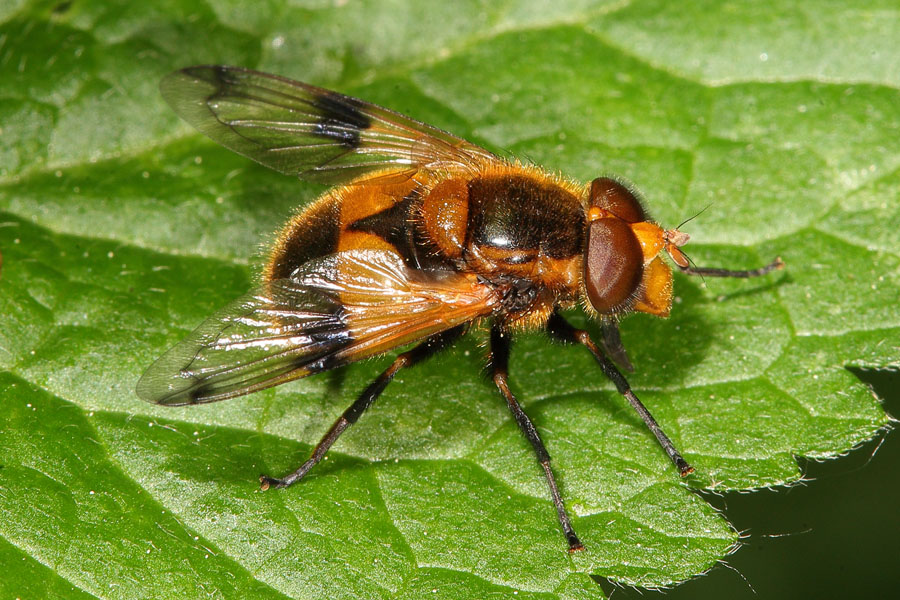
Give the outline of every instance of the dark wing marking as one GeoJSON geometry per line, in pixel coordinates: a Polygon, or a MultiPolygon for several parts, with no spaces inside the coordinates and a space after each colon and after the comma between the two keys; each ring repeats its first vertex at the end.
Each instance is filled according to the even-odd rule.
{"type": "Polygon", "coordinates": [[[393,168],[414,171],[421,168],[449,168],[470,166],[484,160],[499,160],[495,155],[453,135],[387,109],[338,93],[280,77],[242,68],[219,66],[194,66],[175,72],[162,79],[160,86],[163,97],[183,119],[220,144],[280,172],[323,183],[344,183],[370,172],[393,168]]]}
{"type": "Polygon", "coordinates": [[[145,400],[162,405],[180,405],[209,402],[242,395],[372,356],[490,314],[497,300],[493,291],[472,276],[453,272],[409,270],[398,255],[389,252],[364,250],[336,254],[306,263],[289,278],[268,282],[219,311],[154,363],[137,384],[137,394],[145,400]]]}

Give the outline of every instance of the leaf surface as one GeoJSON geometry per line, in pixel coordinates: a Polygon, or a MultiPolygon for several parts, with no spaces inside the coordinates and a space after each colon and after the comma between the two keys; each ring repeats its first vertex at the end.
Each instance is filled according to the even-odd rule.
{"type": "Polygon", "coordinates": [[[889,422],[875,397],[847,368],[900,368],[900,256],[900,87],[896,38],[900,13],[893,3],[695,3],[686,8],[660,1],[562,3],[550,12],[537,2],[469,2],[441,7],[412,2],[49,2],[22,0],[0,6],[0,390],[0,556],[7,569],[0,590],[11,597],[108,598],[258,597],[263,598],[599,598],[604,594],[590,576],[646,587],[667,586],[705,571],[732,550],[739,535],[694,489],[741,490],[790,484],[803,476],[794,457],[832,458],[870,438],[889,422]],[[510,372],[515,391],[542,434],[586,552],[569,556],[538,465],[499,396],[481,376],[484,335],[478,332],[427,365],[404,373],[304,482],[288,490],[259,492],[258,473],[282,474],[296,467],[336,417],[391,359],[387,357],[227,402],[174,410],[142,403],[132,389],[149,363],[211,313],[251,287],[273,231],[324,189],[273,173],[206,140],[178,121],[157,94],[159,78],[175,68],[202,63],[243,65],[338,89],[398,110],[498,151],[506,151],[582,179],[613,172],[636,182],[655,218],[671,227],[711,206],[688,226],[691,257],[703,266],[753,267],[781,255],[788,268],[766,279],[743,281],[676,277],[676,304],[668,321],[634,315],[623,322],[623,339],[637,369],[629,381],[698,472],[683,482],[643,425],[585,352],[526,334],[515,344],[510,372]]]}

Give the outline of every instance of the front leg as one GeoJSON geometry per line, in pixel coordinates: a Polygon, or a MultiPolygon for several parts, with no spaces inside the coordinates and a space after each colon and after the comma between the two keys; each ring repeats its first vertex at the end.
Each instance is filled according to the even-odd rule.
{"type": "Polygon", "coordinates": [[[582,344],[589,350],[599,364],[603,372],[615,385],[620,394],[624,396],[639,415],[650,430],[655,436],[666,453],[679,470],[681,476],[686,476],[694,470],[685,460],[648,410],[631,390],[629,383],[609,358],[604,355],[587,331],[575,328],[556,312],[550,318],[547,325],[547,329],[550,335],[565,342],[582,344]]]}

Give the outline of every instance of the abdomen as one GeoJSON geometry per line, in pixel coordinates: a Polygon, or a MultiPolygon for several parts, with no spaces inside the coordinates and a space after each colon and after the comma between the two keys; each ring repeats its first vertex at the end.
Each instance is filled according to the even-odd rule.
{"type": "Polygon", "coordinates": [[[330,190],[309,207],[291,219],[281,232],[271,252],[263,277],[268,280],[290,277],[294,270],[310,260],[338,252],[359,249],[391,251],[401,256],[408,266],[416,268],[453,268],[425,249],[430,245],[423,238],[422,228],[416,226],[422,203],[420,191],[421,182],[413,178],[394,184],[367,184],[360,182],[330,190]]]}

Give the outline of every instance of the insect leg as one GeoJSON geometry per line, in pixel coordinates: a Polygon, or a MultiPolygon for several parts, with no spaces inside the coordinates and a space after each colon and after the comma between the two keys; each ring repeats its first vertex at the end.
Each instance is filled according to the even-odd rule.
{"type": "Polygon", "coordinates": [[[490,340],[490,354],[489,365],[493,381],[504,397],[519,427],[534,449],[540,464],[543,469],[550,488],[553,503],[556,509],[560,523],[569,545],[569,551],[573,552],[585,549],[575,533],[564,505],[550,465],[550,457],[533,423],[523,410],[509,388],[508,383],[508,363],[510,351],[510,339],[496,323],[491,329],[490,340]]]}
{"type": "Polygon", "coordinates": [[[553,337],[569,343],[578,343],[584,345],[596,359],[605,375],[613,382],[620,394],[624,396],[639,415],[656,438],[666,453],[678,469],[682,477],[690,474],[694,469],[686,462],[651,414],[633,392],[625,378],[609,358],[604,355],[585,330],[576,329],[556,312],[550,317],[547,326],[548,331],[553,337]]]}
{"type": "Polygon", "coordinates": [[[635,369],[630,361],[621,339],[617,320],[607,318],[601,319],[601,344],[604,351],[611,359],[625,370],[632,373],[635,369]]]}
{"type": "Polygon", "coordinates": [[[466,325],[462,325],[431,336],[410,350],[399,355],[390,366],[375,379],[337,420],[314,448],[310,458],[295,471],[283,478],[279,479],[264,475],[260,476],[261,489],[266,491],[270,487],[282,488],[290,486],[303,478],[316,464],[322,460],[331,446],[349,426],[356,422],[361,415],[378,398],[399,370],[412,366],[432,356],[450,345],[465,333],[466,325]]]}
{"type": "Polygon", "coordinates": [[[767,265],[756,269],[748,270],[731,270],[718,268],[696,267],[690,266],[684,267],[680,267],[681,272],[690,275],[733,278],[751,278],[765,275],[774,270],[781,269],[784,265],[783,260],[779,257],[767,265]]]}

